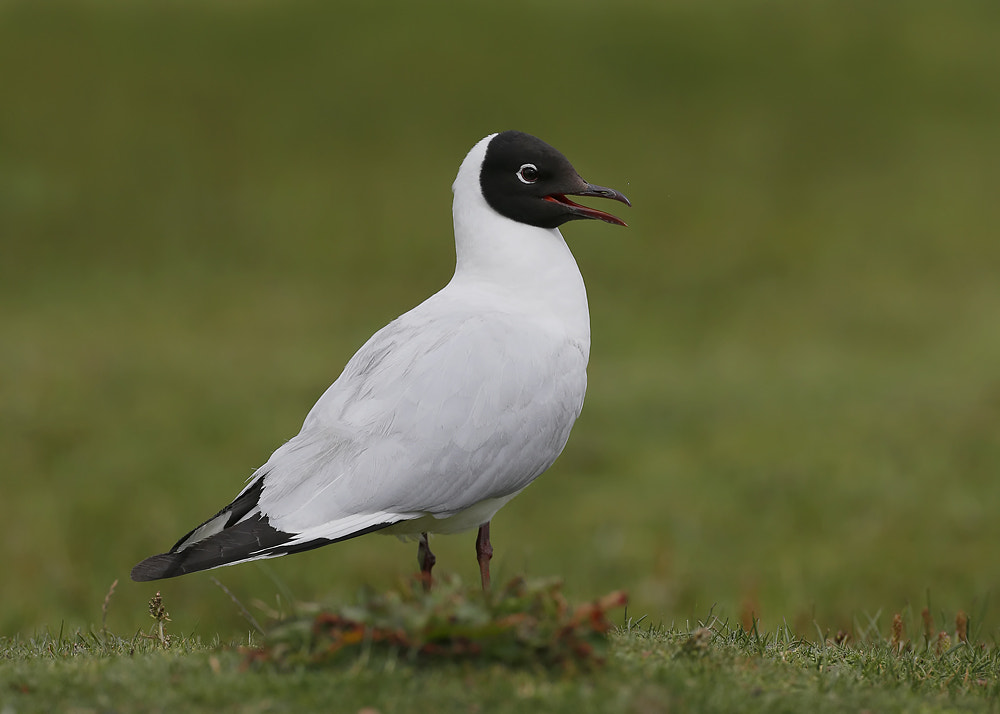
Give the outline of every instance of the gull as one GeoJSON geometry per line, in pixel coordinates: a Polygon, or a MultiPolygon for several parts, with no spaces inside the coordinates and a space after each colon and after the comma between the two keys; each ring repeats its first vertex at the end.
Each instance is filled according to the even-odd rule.
{"type": "Polygon", "coordinates": [[[434,558],[427,534],[477,530],[476,551],[484,591],[490,588],[490,523],[496,512],[551,466],[563,449],[584,403],[590,347],[589,309],[583,278],[558,226],[575,219],[594,219],[623,226],[625,222],[609,213],[575,203],[569,196],[600,197],[631,205],[622,192],[585,182],[562,153],[535,137],[515,130],[485,136],[464,158],[453,185],[453,217],[456,251],[455,274],[445,287],[374,334],[349,361],[341,374],[309,411],[298,434],[276,449],[229,505],[178,540],[168,552],[144,559],[130,571],[134,581],[151,581],[249,561],[300,552],[374,532],[418,540],[418,562],[425,587],[429,589],[434,558]]]}

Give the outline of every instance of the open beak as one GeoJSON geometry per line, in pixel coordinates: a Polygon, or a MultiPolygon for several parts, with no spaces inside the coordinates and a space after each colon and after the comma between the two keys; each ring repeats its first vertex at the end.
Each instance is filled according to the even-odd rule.
{"type": "Polygon", "coordinates": [[[568,192],[564,194],[553,194],[543,197],[547,201],[559,203],[568,207],[575,217],[599,220],[618,225],[627,226],[624,221],[609,213],[578,204],[567,198],[567,195],[580,196],[590,196],[611,199],[622,203],[630,207],[631,203],[625,195],[616,190],[587,183],[584,183],[581,189],[568,192]]]}

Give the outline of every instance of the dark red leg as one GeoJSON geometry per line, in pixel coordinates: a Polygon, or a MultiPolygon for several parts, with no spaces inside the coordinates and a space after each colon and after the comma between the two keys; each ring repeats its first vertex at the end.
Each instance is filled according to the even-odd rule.
{"type": "Polygon", "coordinates": [[[477,537],[476,544],[477,559],[480,567],[482,587],[484,591],[489,590],[491,585],[490,568],[490,561],[493,554],[493,550],[490,540],[490,523],[488,522],[480,526],[477,537]]]}
{"type": "Polygon", "coordinates": [[[428,535],[425,531],[420,536],[418,548],[418,562],[421,571],[420,575],[425,591],[430,591],[432,582],[431,571],[436,562],[436,558],[429,548],[428,535]]]}

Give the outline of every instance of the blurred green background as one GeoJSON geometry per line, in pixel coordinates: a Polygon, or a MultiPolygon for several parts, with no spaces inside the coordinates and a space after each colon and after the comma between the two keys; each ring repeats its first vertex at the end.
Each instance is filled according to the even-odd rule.
{"type": "MultiPolygon", "coordinates": [[[[373,536],[287,558],[144,585],[128,582],[128,570],[225,505],[273,449],[296,432],[307,410],[369,334],[443,285],[453,271],[450,182],[467,150],[485,134],[511,127],[534,133],[563,151],[588,180],[621,189],[633,200],[628,229],[574,222],[563,229],[588,283],[594,328],[588,402],[565,453],[554,467],[494,520],[494,576],[561,575],[574,599],[624,587],[632,596],[629,614],[671,623],[716,614],[738,621],[753,611],[767,628],[786,621],[804,634],[907,607],[978,613],[1000,584],[1000,7],[996,2],[736,1],[424,3],[108,2],[0,4],[0,635],[100,623],[103,596],[118,577],[107,625],[125,633],[149,622],[144,603],[160,588],[178,630],[227,637],[247,630],[233,604],[208,579],[214,574],[243,601],[350,599],[360,586],[389,587],[416,568],[416,546],[373,536]]],[[[439,572],[477,578],[471,534],[434,539],[439,572]]],[[[988,606],[985,632],[997,635],[1000,616],[988,606]]]]}

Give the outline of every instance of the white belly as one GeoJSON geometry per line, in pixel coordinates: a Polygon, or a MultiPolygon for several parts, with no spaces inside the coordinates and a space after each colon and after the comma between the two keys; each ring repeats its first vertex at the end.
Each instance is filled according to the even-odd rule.
{"type": "Polygon", "coordinates": [[[454,534],[472,530],[490,521],[497,512],[520,492],[500,498],[485,499],[469,508],[449,516],[437,516],[433,514],[427,514],[412,520],[404,521],[377,532],[386,535],[394,535],[404,540],[414,540],[422,533],[454,534]]]}

